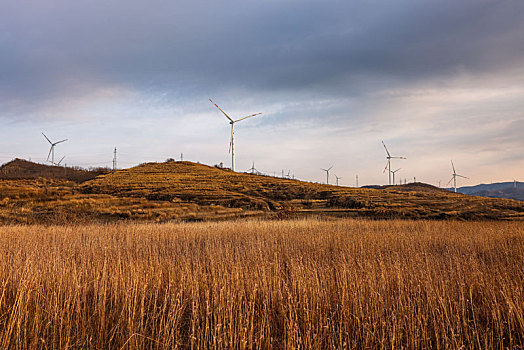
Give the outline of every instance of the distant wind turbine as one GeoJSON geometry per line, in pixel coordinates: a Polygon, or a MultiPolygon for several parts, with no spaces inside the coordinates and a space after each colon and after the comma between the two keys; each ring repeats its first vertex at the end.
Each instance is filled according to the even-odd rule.
{"type": "Polygon", "coordinates": [[[391,159],[408,159],[404,157],[391,156],[384,142],[382,140],[382,143],[386,151],[387,155],[387,163],[385,169],[384,168],[383,173],[387,170],[388,170],[389,180],[389,185],[391,185],[392,176],[391,165],[391,159]]]}
{"type": "Polygon", "coordinates": [[[248,168],[248,172],[250,172],[252,174],[257,174],[259,173],[255,167],[255,163],[253,160],[252,166],[249,170],[248,168]]]}
{"type": "Polygon", "coordinates": [[[55,157],[55,146],[60,143],[67,141],[69,139],[66,139],[52,143],[49,138],[42,132],[42,134],[45,138],[50,144],[51,145],[49,153],[47,159],[48,162],[49,160],[50,155],[52,155],[52,165],[55,165],[54,159],[55,157]]]}
{"type": "Polygon", "coordinates": [[[468,179],[470,178],[457,174],[452,160],[451,161],[451,162],[453,170],[452,178],[450,180],[447,184],[446,186],[449,185],[453,180],[453,184],[454,192],[457,192],[456,179],[457,177],[466,178],[464,179],[468,179]]]}
{"type": "Polygon", "coordinates": [[[238,122],[261,114],[263,113],[257,113],[234,120],[228,115],[215,103],[210,99],[209,99],[224,115],[229,121],[229,122],[231,126],[231,131],[230,146],[229,150],[231,153],[232,157],[231,166],[231,170],[235,172],[235,162],[234,141],[234,124],[238,122]]]}
{"type": "Polygon", "coordinates": [[[395,180],[395,176],[396,172],[397,172],[403,168],[399,168],[393,171],[391,171],[391,172],[393,176],[393,185],[397,184],[396,183],[395,180]]]}
{"type": "Polygon", "coordinates": [[[329,172],[333,167],[333,165],[327,169],[324,169],[322,168],[320,169],[326,172],[327,179],[326,182],[326,184],[329,184],[329,172]]]}
{"type": "Polygon", "coordinates": [[[343,178],[342,177],[338,177],[335,173],[334,175],[336,179],[336,186],[339,186],[339,180],[343,178]]]}

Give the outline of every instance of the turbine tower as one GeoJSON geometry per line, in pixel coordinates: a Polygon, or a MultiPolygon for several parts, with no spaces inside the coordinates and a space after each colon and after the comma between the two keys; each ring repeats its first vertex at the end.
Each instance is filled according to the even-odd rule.
{"type": "Polygon", "coordinates": [[[229,152],[231,153],[232,157],[231,164],[231,168],[234,173],[235,170],[235,162],[234,141],[234,124],[238,122],[261,114],[263,113],[257,113],[234,120],[228,115],[215,103],[210,99],[209,99],[224,115],[229,121],[229,122],[231,126],[231,132],[230,145],[229,152]]]}
{"type": "Polygon", "coordinates": [[[453,170],[452,178],[449,181],[446,186],[449,185],[453,180],[453,184],[454,192],[457,192],[456,179],[457,177],[466,178],[464,179],[468,179],[470,178],[457,174],[455,169],[454,166],[452,159],[451,162],[453,170]]]}
{"type": "Polygon", "coordinates": [[[329,172],[333,167],[333,165],[327,169],[324,169],[322,168],[320,169],[326,172],[327,179],[326,182],[326,184],[329,184],[329,172]]]}
{"type": "Polygon", "coordinates": [[[395,173],[402,169],[403,168],[399,168],[393,171],[391,171],[391,172],[393,176],[393,185],[395,185],[395,173]]]}
{"type": "Polygon", "coordinates": [[[392,156],[391,155],[388,150],[384,142],[382,140],[382,143],[386,151],[387,155],[387,161],[386,166],[383,171],[383,174],[387,169],[388,171],[389,179],[389,183],[387,184],[391,185],[392,176],[391,165],[391,159],[408,159],[404,157],[392,156]]]}
{"type": "Polygon", "coordinates": [[[115,146],[114,150],[113,165],[113,171],[116,171],[117,165],[117,149],[115,146]]]}
{"type": "Polygon", "coordinates": [[[54,161],[55,155],[55,146],[60,143],[67,141],[69,139],[65,139],[57,142],[51,142],[49,138],[42,132],[42,134],[48,142],[49,142],[51,146],[50,150],[48,154],[47,161],[49,161],[49,158],[51,154],[52,156],[52,164],[54,167],[55,163],[54,161]]]}

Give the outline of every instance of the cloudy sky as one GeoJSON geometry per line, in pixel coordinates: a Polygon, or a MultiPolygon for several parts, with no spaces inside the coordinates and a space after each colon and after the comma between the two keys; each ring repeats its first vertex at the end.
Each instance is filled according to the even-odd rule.
{"type": "Polygon", "coordinates": [[[263,115],[236,124],[237,170],[248,170],[254,160],[256,168],[269,174],[291,171],[296,177],[313,181],[326,181],[322,168],[331,166],[343,185],[354,185],[357,173],[361,184],[386,183],[384,141],[392,154],[409,158],[393,162],[399,178],[445,185],[451,176],[451,158],[458,172],[471,178],[459,182],[464,185],[524,178],[524,1],[449,0],[427,1],[330,0],[318,1],[299,0],[147,1],[123,0],[101,1],[0,1],[0,164],[17,157],[45,163],[49,147],[41,132],[55,140],[70,138],[56,147],[57,158],[72,166],[111,166],[113,148],[118,147],[119,167],[129,167],[142,162],[179,158],[210,164],[224,163],[229,166],[229,123],[207,99],[211,98],[234,118],[258,112],[263,115]]]}

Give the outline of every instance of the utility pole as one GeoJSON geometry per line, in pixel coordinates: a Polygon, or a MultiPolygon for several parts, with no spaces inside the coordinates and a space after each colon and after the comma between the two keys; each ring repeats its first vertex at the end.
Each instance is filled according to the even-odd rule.
{"type": "Polygon", "coordinates": [[[117,149],[115,146],[114,150],[113,165],[113,171],[116,171],[117,167],[117,149]]]}

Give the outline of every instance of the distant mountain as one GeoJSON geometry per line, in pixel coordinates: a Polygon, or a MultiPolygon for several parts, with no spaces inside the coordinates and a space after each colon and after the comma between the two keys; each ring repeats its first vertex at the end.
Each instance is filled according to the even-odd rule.
{"type": "Polygon", "coordinates": [[[501,182],[503,183],[482,184],[474,186],[468,186],[457,188],[457,192],[469,195],[486,197],[495,198],[502,198],[518,200],[524,201],[524,182],[501,182]]]}

